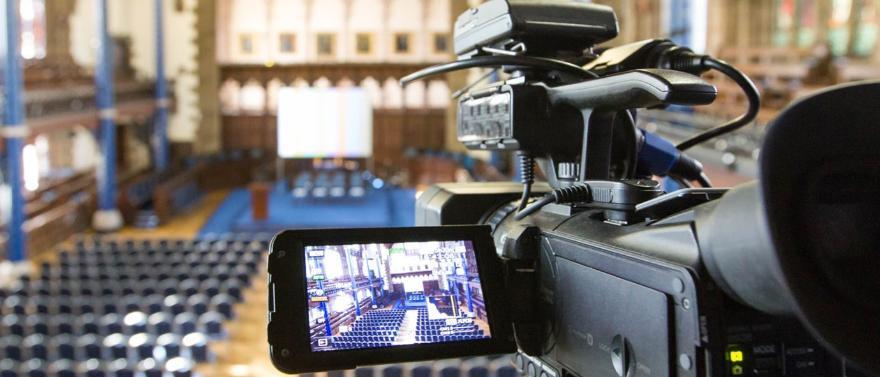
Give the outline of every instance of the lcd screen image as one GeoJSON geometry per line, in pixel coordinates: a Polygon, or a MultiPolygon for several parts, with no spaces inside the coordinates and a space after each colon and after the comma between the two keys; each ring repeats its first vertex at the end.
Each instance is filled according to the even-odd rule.
{"type": "Polygon", "coordinates": [[[399,243],[305,246],[307,290],[311,349],[315,351],[328,351],[386,347],[404,345],[466,341],[489,339],[491,335],[472,240],[453,241],[405,242],[399,243]]]}

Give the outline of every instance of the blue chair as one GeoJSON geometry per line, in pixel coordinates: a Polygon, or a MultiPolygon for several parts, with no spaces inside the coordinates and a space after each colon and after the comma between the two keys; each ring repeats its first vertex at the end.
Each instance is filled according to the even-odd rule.
{"type": "Polygon", "coordinates": [[[22,315],[16,314],[8,314],[2,317],[2,325],[5,330],[4,334],[9,335],[15,335],[20,337],[25,335],[26,317],[22,315]]]}
{"type": "Polygon", "coordinates": [[[215,312],[208,312],[200,316],[199,320],[202,330],[208,337],[213,338],[219,338],[223,336],[222,324],[225,318],[222,314],[215,312]]]}
{"type": "Polygon", "coordinates": [[[119,359],[128,359],[128,352],[127,347],[128,337],[120,333],[114,333],[105,337],[102,343],[104,355],[106,359],[114,360],[119,359]]]}
{"type": "Polygon", "coordinates": [[[46,335],[38,334],[33,334],[23,338],[22,345],[26,351],[29,359],[48,360],[49,358],[46,335]]]}
{"type": "Polygon", "coordinates": [[[148,322],[147,328],[148,332],[157,336],[167,333],[169,333],[173,331],[172,323],[174,318],[169,314],[161,311],[152,314],[148,317],[147,324],[148,322]]]}
{"type": "Polygon", "coordinates": [[[136,358],[141,359],[146,359],[154,357],[155,339],[156,338],[146,333],[137,333],[128,338],[128,346],[136,358]]]}
{"type": "Polygon", "coordinates": [[[102,355],[101,343],[99,339],[96,335],[85,335],[80,337],[76,340],[77,350],[79,355],[78,359],[84,360],[93,359],[101,359],[102,355]]]}
{"type": "Polygon", "coordinates": [[[188,352],[190,358],[198,362],[204,362],[208,361],[209,357],[207,346],[207,337],[203,334],[194,332],[188,334],[183,337],[182,342],[183,345],[188,352]]]}
{"type": "Polygon", "coordinates": [[[461,377],[461,369],[457,366],[446,366],[440,370],[440,377],[461,377]]]}
{"type": "Polygon", "coordinates": [[[54,352],[54,356],[56,359],[71,360],[76,360],[76,348],[74,344],[74,341],[71,335],[66,334],[64,335],[59,335],[52,338],[51,345],[54,352]]]}
{"type": "Polygon", "coordinates": [[[479,366],[474,366],[469,369],[467,373],[467,377],[489,377],[489,371],[487,367],[481,366],[477,365],[479,366]]]}
{"type": "Polygon", "coordinates": [[[87,377],[106,377],[107,375],[102,365],[98,359],[89,359],[79,363],[77,367],[78,372],[80,376],[87,377]]]}
{"type": "Polygon", "coordinates": [[[171,333],[167,333],[159,336],[156,341],[157,347],[161,347],[164,353],[165,358],[169,359],[175,357],[181,356],[181,345],[182,339],[179,335],[171,333]]]}
{"type": "Polygon", "coordinates": [[[137,369],[143,377],[162,377],[164,372],[162,365],[154,359],[150,358],[142,360],[137,364],[137,369]]]}
{"type": "Polygon", "coordinates": [[[135,368],[129,364],[126,359],[117,359],[111,362],[110,362],[107,368],[108,377],[135,377],[135,368]]]}
{"type": "Polygon", "coordinates": [[[168,312],[174,315],[179,315],[184,311],[185,307],[185,303],[186,299],[182,296],[174,294],[165,296],[164,303],[165,307],[168,312]]]}
{"type": "Polygon", "coordinates": [[[0,377],[19,377],[18,371],[20,367],[19,362],[14,360],[8,359],[0,359],[0,377]]]}
{"type": "Polygon", "coordinates": [[[21,369],[21,371],[25,377],[48,377],[47,370],[45,360],[35,359],[31,359],[24,363],[21,369]]]}
{"type": "Polygon", "coordinates": [[[411,377],[432,377],[433,371],[431,367],[425,365],[421,365],[416,367],[411,370],[411,377]]]}
{"type": "Polygon", "coordinates": [[[191,377],[193,374],[192,370],[193,366],[192,362],[184,358],[180,357],[174,357],[165,362],[164,369],[172,374],[173,377],[191,377]]]}
{"type": "Polygon", "coordinates": [[[18,362],[22,362],[24,358],[22,347],[22,338],[18,335],[5,335],[0,338],[0,354],[2,358],[12,360],[18,362]]]}
{"type": "Polygon", "coordinates": [[[47,317],[43,315],[30,315],[26,317],[26,329],[29,334],[38,334],[48,336],[50,332],[49,331],[49,325],[47,322],[47,317]]]}
{"type": "Polygon", "coordinates": [[[138,311],[132,311],[127,314],[123,317],[124,331],[127,335],[132,335],[134,334],[146,332],[147,328],[147,321],[148,317],[145,313],[138,311]]]}
{"type": "Polygon", "coordinates": [[[76,377],[77,375],[75,364],[70,360],[58,360],[50,364],[49,370],[51,376],[56,377],[76,377]]]}
{"type": "Polygon", "coordinates": [[[188,334],[197,331],[197,322],[198,318],[192,313],[180,313],[175,316],[174,321],[174,331],[179,334],[188,334]]]}

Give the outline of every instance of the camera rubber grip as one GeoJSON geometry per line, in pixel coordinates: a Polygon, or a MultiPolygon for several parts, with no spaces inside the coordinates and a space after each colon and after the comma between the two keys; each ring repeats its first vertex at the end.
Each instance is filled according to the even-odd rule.
{"type": "Polygon", "coordinates": [[[549,98],[554,105],[565,104],[581,109],[622,110],[627,109],[652,107],[671,104],[686,105],[696,105],[709,104],[715,99],[717,92],[715,87],[696,76],[686,73],[662,69],[640,69],[573,84],[548,89],[549,98]]]}

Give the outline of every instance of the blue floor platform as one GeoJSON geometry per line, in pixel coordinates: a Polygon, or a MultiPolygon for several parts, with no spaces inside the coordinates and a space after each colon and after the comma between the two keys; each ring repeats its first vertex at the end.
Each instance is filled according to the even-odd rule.
{"type": "Polygon", "coordinates": [[[200,230],[200,236],[222,233],[242,233],[277,232],[285,229],[300,228],[384,227],[413,226],[415,215],[415,191],[408,189],[385,189],[368,191],[363,198],[330,198],[318,199],[314,198],[302,199],[293,198],[288,191],[275,190],[270,193],[269,202],[269,216],[266,220],[256,221],[251,217],[251,199],[248,189],[233,190],[200,230]]]}

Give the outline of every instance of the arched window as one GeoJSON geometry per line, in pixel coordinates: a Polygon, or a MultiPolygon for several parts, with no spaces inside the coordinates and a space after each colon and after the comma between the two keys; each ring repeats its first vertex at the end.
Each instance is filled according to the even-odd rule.
{"type": "Polygon", "coordinates": [[[354,87],[355,83],[350,79],[346,77],[344,77],[338,82],[337,82],[336,86],[342,88],[347,88],[354,87]]]}
{"type": "Polygon", "coordinates": [[[329,88],[333,86],[333,84],[328,78],[324,77],[320,77],[319,79],[314,82],[313,87],[318,88],[329,88]]]}
{"type": "Polygon", "coordinates": [[[298,88],[306,88],[310,87],[310,83],[306,80],[300,77],[298,77],[291,83],[291,87],[298,88]]]}
{"type": "Polygon", "coordinates": [[[368,77],[360,83],[360,87],[364,89],[367,92],[371,99],[373,108],[382,108],[383,104],[383,94],[382,89],[378,82],[372,77],[368,77]]]}
{"type": "Polygon", "coordinates": [[[426,103],[425,92],[426,91],[424,81],[416,81],[409,84],[404,88],[405,96],[405,107],[410,108],[424,108],[426,103]]]}
{"type": "Polygon", "coordinates": [[[399,82],[393,78],[388,78],[383,85],[383,103],[385,108],[390,109],[399,109],[403,107],[403,91],[399,82]]]}
{"type": "Polygon", "coordinates": [[[241,88],[240,84],[236,81],[231,79],[227,79],[220,88],[220,94],[219,92],[221,107],[221,112],[227,114],[234,114],[240,112],[240,101],[239,99],[241,88]]]}
{"type": "Polygon", "coordinates": [[[427,95],[427,99],[428,107],[433,108],[445,108],[449,106],[450,96],[449,88],[446,82],[441,80],[433,80],[428,84],[427,95]]]}
{"type": "Polygon", "coordinates": [[[250,80],[241,88],[239,101],[240,110],[244,112],[255,113],[261,113],[265,111],[266,105],[266,90],[257,80],[250,80]]]}

